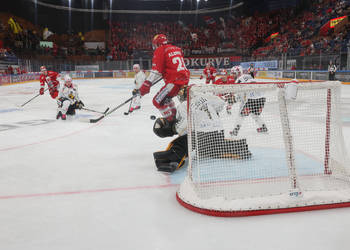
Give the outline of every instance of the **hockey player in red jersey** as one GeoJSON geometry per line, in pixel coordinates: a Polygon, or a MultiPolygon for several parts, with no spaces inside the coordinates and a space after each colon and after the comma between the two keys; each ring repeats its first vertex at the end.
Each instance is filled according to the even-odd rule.
{"type": "Polygon", "coordinates": [[[41,86],[39,94],[42,95],[44,94],[45,83],[48,85],[49,91],[52,98],[55,99],[58,95],[59,86],[59,82],[57,79],[58,75],[60,75],[56,72],[52,71],[47,71],[46,67],[45,66],[41,66],[40,69],[41,73],[40,78],[40,84],[41,86]]]}
{"type": "Polygon", "coordinates": [[[206,78],[206,84],[209,84],[210,82],[214,83],[215,81],[216,74],[217,72],[215,68],[211,66],[212,65],[208,62],[206,65],[205,70],[204,68],[203,73],[200,78],[201,79],[203,79],[203,76],[207,77],[206,78]]]}
{"type": "Polygon", "coordinates": [[[226,84],[234,84],[235,82],[234,78],[228,74],[227,70],[225,69],[221,69],[223,70],[220,70],[219,76],[222,76],[213,83],[219,85],[226,84]]]}
{"type": "Polygon", "coordinates": [[[143,96],[149,92],[152,84],[162,77],[165,83],[165,84],[153,98],[153,104],[168,121],[173,121],[176,114],[175,102],[171,99],[177,95],[182,86],[187,85],[189,81],[190,73],[186,66],[185,66],[182,49],[168,43],[167,37],[163,34],[158,34],[152,40],[153,49],[155,49],[152,61],[152,68],[150,73],[139,89],[141,96],[143,96]]]}

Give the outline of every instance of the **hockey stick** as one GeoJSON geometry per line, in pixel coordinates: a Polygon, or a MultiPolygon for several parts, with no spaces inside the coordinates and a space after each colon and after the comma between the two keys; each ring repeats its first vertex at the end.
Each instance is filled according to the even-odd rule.
{"type": "MultiPolygon", "coordinates": [[[[90,119],[90,123],[95,123],[101,120],[108,115],[109,115],[115,111],[129,102],[135,97],[133,95],[132,97],[128,99],[119,105],[115,107],[109,111],[105,114],[104,114],[98,118],[96,119],[90,119]]],[[[152,84],[152,86],[153,86],[157,83],[163,79],[161,78],[159,79],[152,84]]]]}
{"type": "MultiPolygon", "coordinates": [[[[36,95],[21,105],[20,107],[22,107],[36,98],[40,95],[42,95],[40,93],[36,95]]],[[[50,88],[47,88],[43,91],[45,92],[50,88]]]]}
{"type": "MultiPolygon", "coordinates": [[[[130,102],[129,108],[127,112],[124,112],[124,115],[127,115],[131,113],[130,110],[132,103],[132,99],[130,102]]],[[[133,95],[133,97],[134,97],[134,96],[133,95]]]]}
{"type": "Polygon", "coordinates": [[[80,109],[84,110],[97,113],[101,114],[105,114],[109,111],[109,107],[103,112],[98,111],[86,108],[83,107],[80,109]]]}

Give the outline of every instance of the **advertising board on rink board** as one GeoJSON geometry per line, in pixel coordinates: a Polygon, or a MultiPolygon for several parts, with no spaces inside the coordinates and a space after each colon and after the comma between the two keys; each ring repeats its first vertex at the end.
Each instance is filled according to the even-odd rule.
{"type": "MultiPolygon", "coordinates": [[[[293,79],[295,78],[299,80],[328,80],[328,71],[293,71],[269,70],[256,68],[256,78],[267,79],[276,79],[274,80],[283,79],[293,79]]],[[[135,73],[131,70],[115,70],[113,71],[64,71],[60,72],[60,80],[63,80],[64,75],[68,74],[74,79],[82,79],[105,78],[133,78],[135,73]]],[[[40,72],[32,73],[23,74],[19,75],[0,75],[0,85],[6,85],[10,84],[23,83],[31,81],[39,81],[40,72]]],[[[344,83],[350,83],[350,71],[337,71],[336,74],[336,80],[342,81],[344,83]]],[[[190,69],[191,74],[191,78],[198,78],[202,74],[203,68],[199,68],[197,69],[190,69]]],[[[146,71],[146,75],[148,75],[149,71],[146,71]]],[[[230,67],[221,67],[227,69],[230,67]]]]}
{"type": "Polygon", "coordinates": [[[188,69],[202,69],[207,65],[205,64],[210,63],[213,67],[218,68],[227,68],[231,67],[235,65],[238,65],[241,60],[241,56],[229,56],[225,57],[188,57],[184,58],[184,60],[185,64],[188,69]]]}

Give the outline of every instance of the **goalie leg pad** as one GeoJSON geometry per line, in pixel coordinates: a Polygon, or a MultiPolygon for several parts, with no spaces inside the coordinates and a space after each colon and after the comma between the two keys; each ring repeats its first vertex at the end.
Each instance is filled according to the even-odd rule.
{"type": "Polygon", "coordinates": [[[185,135],[177,138],[170,143],[166,151],[162,151],[156,152],[153,154],[156,166],[158,170],[158,171],[169,172],[173,172],[183,166],[185,162],[185,160],[188,154],[187,141],[187,135],[185,135]]]}

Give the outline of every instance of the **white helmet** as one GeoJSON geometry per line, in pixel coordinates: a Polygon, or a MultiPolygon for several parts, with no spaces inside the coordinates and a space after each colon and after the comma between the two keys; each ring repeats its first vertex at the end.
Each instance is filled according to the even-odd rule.
{"type": "Polygon", "coordinates": [[[234,66],[231,70],[231,74],[237,74],[235,75],[239,76],[243,74],[243,69],[242,67],[238,65],[239,66],[234,66]]]}
{"type": "Polygon", "coordinates": [[[70,86],[72,83],[72,79],[68,74],[64,76],[64,81],[66,86],[70,86]]]}
{"type": "Polygon", "coordinates": [[[134,64],[133,67],[134,72],[135,70],[139,71],[140,69],[140,65],[138,64],[134,64]]]}

